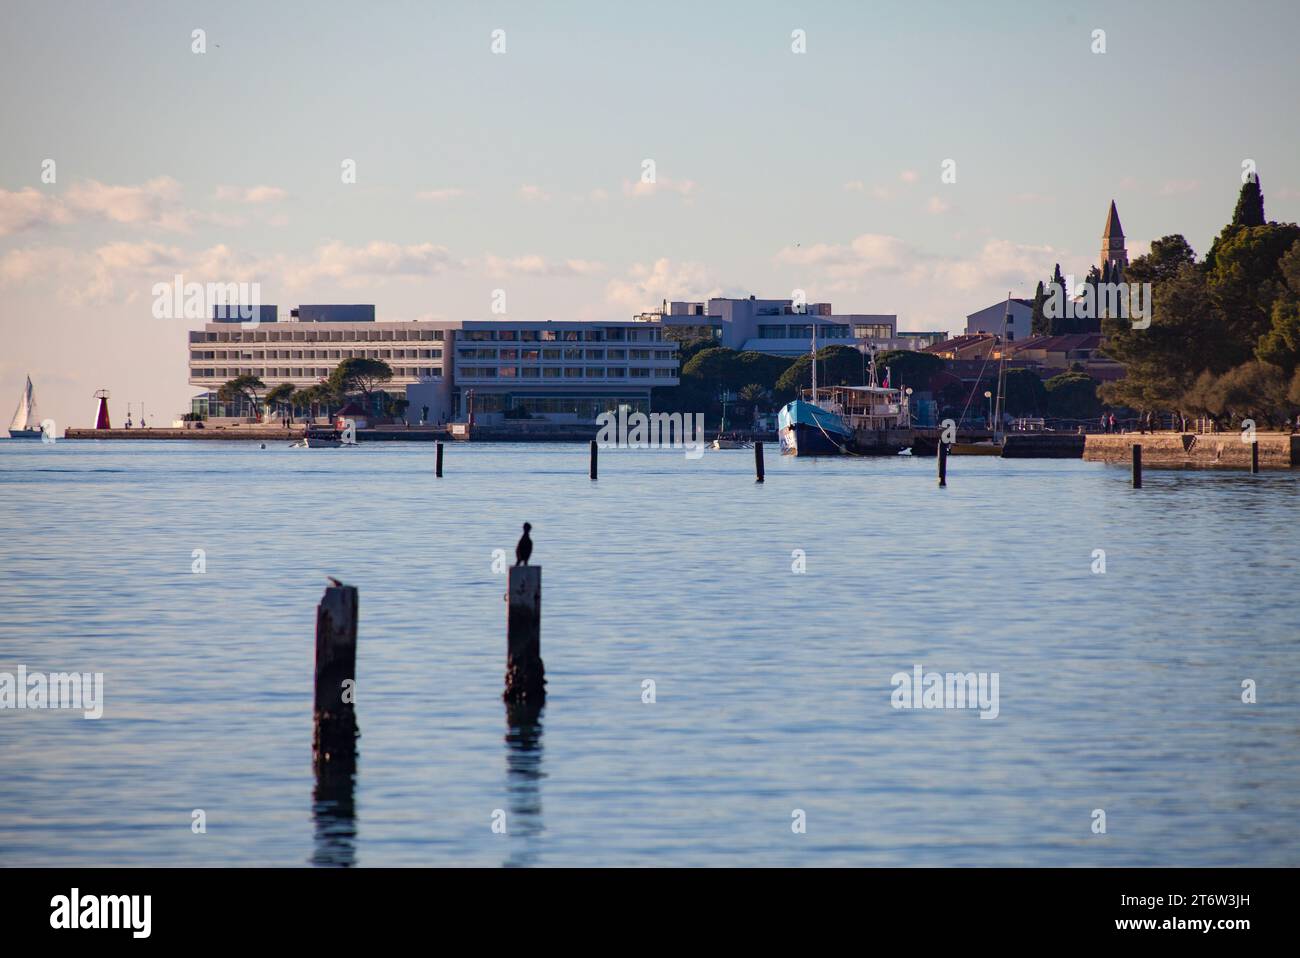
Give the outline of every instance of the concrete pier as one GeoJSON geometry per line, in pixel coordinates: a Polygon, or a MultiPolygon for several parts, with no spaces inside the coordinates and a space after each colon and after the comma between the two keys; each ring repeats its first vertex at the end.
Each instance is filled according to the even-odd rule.
{"type": "MultiPolygon", "coordinates": [[[[1227,432],[1214,434],[1166,433],[1156,434],[1124,433],[1086,435],[1083,453],[1084,460],[1126,464],[1131,461],[1133,444],[1140,444],[1143,467],[1148,468],[1236,468],[1250,470],[1252,465],[1252,444],[1241,440],[1240,434],[1227,432]]],[[[1281,433],[1257,433],[1258,467],[1262,469],[1289,469],[1300,465],[1300,436],[1281,433]]]]}

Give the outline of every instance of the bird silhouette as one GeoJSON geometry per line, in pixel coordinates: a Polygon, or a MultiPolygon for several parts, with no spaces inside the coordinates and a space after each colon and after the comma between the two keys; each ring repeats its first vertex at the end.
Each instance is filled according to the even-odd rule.
{"type": "Polygon", "coordinates": [[[523,533],[516,546],[516,565],[527,565],[533,549],[533,544],[529,534],[531,527],[526,521],[523,525],[523,533]]]}

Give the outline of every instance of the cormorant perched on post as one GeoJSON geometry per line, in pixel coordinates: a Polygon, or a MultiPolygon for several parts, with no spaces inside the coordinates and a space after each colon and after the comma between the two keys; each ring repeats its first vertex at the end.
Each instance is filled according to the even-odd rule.
{"type": "Polygon", "coordinates": [[[531,527],[526,521],[523,525],[523,534],[517,544],[516,549],[516,565],[527,565],[533,549],[533,544],[529,534],[531,527]]]}

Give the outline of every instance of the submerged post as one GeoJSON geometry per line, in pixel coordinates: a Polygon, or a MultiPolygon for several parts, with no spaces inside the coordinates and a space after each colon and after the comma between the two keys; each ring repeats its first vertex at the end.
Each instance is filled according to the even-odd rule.
{"type": "Polygon", "coordinates": [[[1258,440],[1252,440],[1251,447],[1251,474],[1259,474],[1259,444],[1258,440]]]}
{"type": "Polygon", "coordinates": [[[598,445],[597,440],[593,439],[590,441],[589,464],[589,478],[593,481],[597,481],[598,475],[598,445]]]}
{"type": "Polygon", "coordinates": [[[948,445],[941,440],[938,445],[937,453],[938,463],[938,481],[940,489],[946,487],[946,477],[948,450],[948,445]]]}
{"type": "Polygon", "coordinates": [[[1142,488],[1142,447],[1140,443],[1133,443],[1131,448],[1132,460],[1132,487],[1136,489],[1142,488]]]}
{"type": "Polygon", "coordinates": [[[509,568],[507,598],[508,606],[507,629],[508,656],[503,699],[508,702],[541,702],[545,695],[544,667],[540,655],[540,614],[541,570],[539,566],[517,565],[509,568]]]}
{"type": "Polygon", "coordinates": [[[764,466],[763,441],[756,441],[754,446],[755,452],[755,459],[756,481],[758,484],[764,482],[764,466]]]}
{"type": "Polygon", "coordinates": [[[440,479],[443,475],[443,467],[444,445],[442,441],[436,441],[436,451],[435,474],[440,479]]]}
{"type": "Polygon", "coordinates": [[[339,760],[346,761],[353,755],[359,731],[355,715],[355,667],[359,601],[357,588],[332,580],[317,608],[313,752],[317,764],[339,760]]]}

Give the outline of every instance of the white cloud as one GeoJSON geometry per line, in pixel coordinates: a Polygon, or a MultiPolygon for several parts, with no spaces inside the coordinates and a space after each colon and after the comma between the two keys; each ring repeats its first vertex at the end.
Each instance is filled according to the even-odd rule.
{"type": "Polygon", "coordinates": [[[10,249],[0,259],[0,286],[15,285],[46,277],[53,277],[69,268],[75,258],[74,251],[60,247],[37,247],[26,249],[10,249]]]}
{"type": "Polygon", "coordinates": [[[547,261],[544,257],[534,254],[505,258],[489,254],[484,259],[484,271],[491,276],[501,278],[514,275],[545,276],[549,277],[590,275],[604,271],[605,265],[595,261],[572,259],[556,262],[547,261]]]}
{"type": "Polygon", "coordinates": [[[39,227],[70,222],[72,218],[65,206],[58,198],[29,187],[17,192],[0,189],[0,237],[39,227]]]}
{"type": "Polygon", "coordinates": [[[180,184],[169,176],[161,176],[136,186],[107,185],[94,180],[80,181],[69,187],[63,198],[69,209],[76,213],[127,225],[145,225],[173,231],[186,231],[192,215],[180,207],[180,184]]]}
{"type": "Polygon", "coordinates": [[[920,175],[916,170],[905,170],[900,173],[899,177],[900,181],[909,184],[914,184],[919,181],[920,175]]]}
{"type": "Polygon", "coordinates": [[[660,258],[650,265],[633,264],[625,278],[611,280],[606,287],[606,301],[635,313],[659,305],[662,300],[703,300],[722,294],[722,289],[702,264],[689,262],[675,264],[667,258],[660,258]]]}
{"type": "Polygon", "coordinates": [[[260,185],[246,188],[231,186],[219,186],[216,191],[216,199],[223,201],[240,203],[250,205],[258,205],[282,201],[287,195],[286,191],[280,188],[266,185],[260,185]]]}
{"type": "Polygon", "coordinates": [[[405,245],[377,240],[362,246],[351,247],[339,241],[333,241],[318,248],[312,260],[304,265],[287,267],[283,272],[285,283],[294,286],[304,286],[323,279],[333,280],[345,287],[361,286],[376,280],[381,282],[390,278],[418,278],[436,275],[455,265],[446,248],[430,243],[405,245]]]}
{"type": "Polygon", "coordinates": [[[847,244],[817,244],[807,247],[788,247],[775,254],[777,262],[795,265],[841,282],[841,289],[854,289],[854,281],[870,278],[896,277],[911,285],[935,284],[961,291],[973,291],[989,286],[1013,288],[1045,274],[1060,254],[1048,246],[1030,246],[991,238],[974,255],[965,257],[942,256],[926,253],[897,237],[881,234],[862,234],[847,244]]]}
{"type": "Polygon", "coordinates": [[[551,194],[542,189],[540,186],[533,184],[523,184],[518,191],[519,198],[529,202],[545,202],[550,200],[551,194]]]}
{"type": "Polygon", "coordinates": [[[1197,191],[1200,185],[1198,180],[1191,179],[1185,179],[1181,180],[1170,180],[1163,183],[1159,191],[1160,195],[1181,195],[1197,191]]]}
{"type": "Polygon", "coordinates": [[[926,211],[933,215],[939,215],[951,211],[951,205],[936,195],[930,197],[926,205],[926,211]]]}

